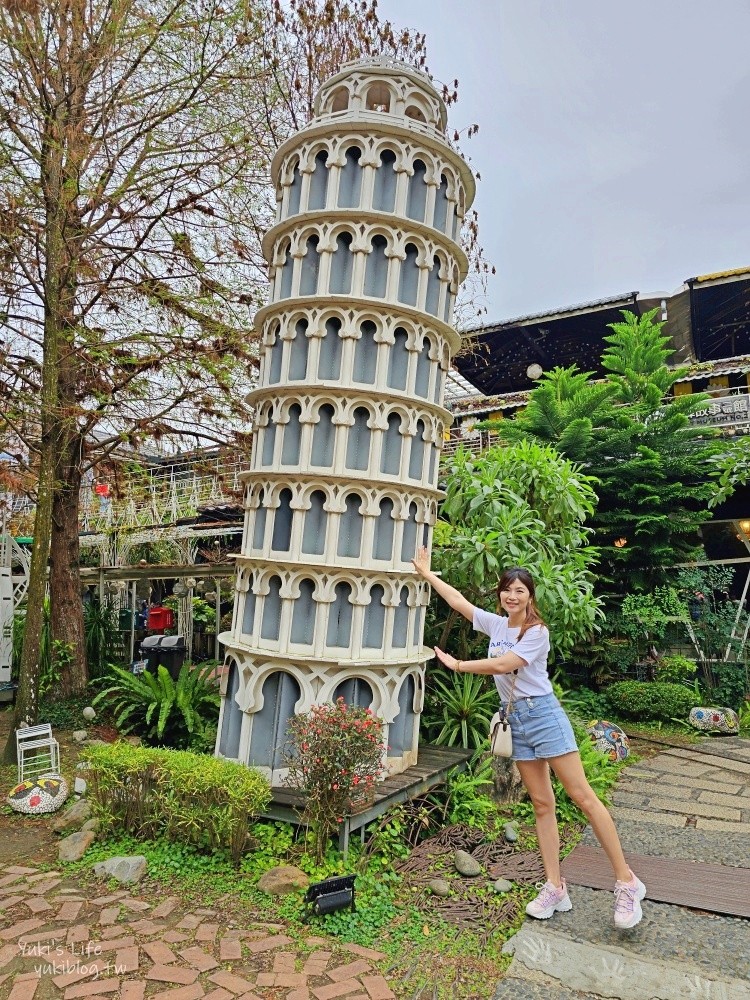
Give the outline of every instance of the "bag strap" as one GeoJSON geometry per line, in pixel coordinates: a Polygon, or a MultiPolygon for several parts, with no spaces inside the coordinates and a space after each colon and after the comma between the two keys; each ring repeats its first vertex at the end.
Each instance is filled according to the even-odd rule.
{"type": "MultiPolygon", "coordinates": [[[[508,699],[507,707],[505,709],[504,715],[506,719],[508,715],[512,710],[512,702],[513,694],[518,673],[518,668],[513,673],[513,679],[508,699]]],[[[508,651],[509,652],[517,645],[519,640],[517,639],[508,651]]]]}
{"type": "Polygon", "coordinates": [[[504,710],[504,717],[506,720],[508,715],[512,710],[512,702],[513,694],[518,673],[518,669],[513,672],[513,679],[508,699],[507,705],[504,710]]]}

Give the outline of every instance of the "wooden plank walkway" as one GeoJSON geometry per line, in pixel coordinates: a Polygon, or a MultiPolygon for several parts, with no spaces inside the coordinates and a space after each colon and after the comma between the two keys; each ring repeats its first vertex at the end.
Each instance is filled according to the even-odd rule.
{"type": "MultiPolygon", "coordinates": [[[[637,855],[627,852],[628,862],[647,887],[646,899],[688,907],[704,911],[740,917],[750,917],[750,869],[677,859],[659,856],[637,855]]],[[[564,860],[561,867],[562,875],[571,884],[598,889],[613,890],[614,880],[611,867],[603,849],[579,844],[564,860]]]]}
{"type": "MultiPolygon", "coordinates": [[[[366,809],[346,818],[339,827],[339,847],[346,856],[351,832],[361,830],[364,839],[364,828],[394,805],[416,797],[438,784],[444,782],[449,771],[455,768],[464,770],[474,751],[459,748],[436,746],[420,746],[417,764],[396,775],[392,775],[377,784],[374,803],[366,809]]],[[[273,786],[272,799],[264,814],[266,818],[299,824],[301,811],[304,805],[304,796],[300,791],[284,786],[273,786]]]]}

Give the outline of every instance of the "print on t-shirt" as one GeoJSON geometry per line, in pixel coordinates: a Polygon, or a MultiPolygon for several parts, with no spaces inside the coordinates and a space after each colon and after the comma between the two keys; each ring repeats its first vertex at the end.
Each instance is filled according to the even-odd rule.
{"type": "Polygon", "coordinates": [[[488,653],[489,657],[498,657],[503,655],[508,652],[513,650],[513,647],[517,644],[517,640],[511,640],[507,638],[500,638],[489,643],[489,648],[488,653]]]}
{"type": "MultiPolygon", "coordinates": [[[[473,617],[474,629],[488,636],[488,657],[493,658],[502,656],[509,652],[515,653],[525,664],[517,671],[514,697],[535,697],[551,693],[552,689],[547,670],[547,662],[550,646],[548,629],[543,625],[535,625],[526,630],[522,639],[518,638],[519,627],[509,627],[507,616],[494,614],[475,607],[473,617]],[[513,631],[514,637],[508,634],[513,631]]],[[[502,700],[506,703],[513,680],[513,673],[494,674],[495,683],[502,700]]]]}

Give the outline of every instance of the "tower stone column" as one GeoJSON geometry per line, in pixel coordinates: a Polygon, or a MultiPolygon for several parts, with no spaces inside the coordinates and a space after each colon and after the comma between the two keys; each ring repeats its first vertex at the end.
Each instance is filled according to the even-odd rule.
{"type": "Polygon", "coordinates": [[[228,651],[216,752],[268,770],[274,782],[284,778],[282,755],[288,718],[337,697],[370,708],[385,721],[387,771],[396,774],[416,762],[425,668],[432,651],[423,646],[424,615],[430,592],[410,564],[418,546],[430,544],[440,494],[437,488],[438,461],[450,415],[442,406],[445,377],[460,339],[450,325],[455,296],[468,264],[458,242],[463,217],[475,194],[471,171],[445,139],[446,109],[427,75],[400,63],[377,58],[348,64],[320,88],[312,122],[279,147],[272,166],[278,204],[277,221],[263,242],[270,268],[270,301],[255,317],[262,344],[259,385],[248,397],[255,413],[252,466],[245,476],[245,521],[232,630],[220,636],[228,651]]]}

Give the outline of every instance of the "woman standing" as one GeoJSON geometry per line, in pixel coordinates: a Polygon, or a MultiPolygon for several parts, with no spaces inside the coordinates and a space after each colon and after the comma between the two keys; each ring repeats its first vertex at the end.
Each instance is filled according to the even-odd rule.
{"type": "Polygon", "coordinates": [[[451,607],[472,623],[475,630],[489,636],[488,658],[462,662],[435,646],[436,657],[451,670],[494,676],[503,707],[507,708],[513,683],[512,701],[508,715],[513,741],[513,757],[534,808],[538,841],[547,879],[538,896],[527,905],[526,913],[538,919],[547,919],[557,911],[569,911],[572,905],[560,871],[560,846],[550,768],[554,771],[573,802],[584,812],[615,873],[615,926],[621,929],[633,928],[642,918],[641,903],[647,890],[626,863],[612,817],[594,793],[585,776],[570,723],[553,691],[546,666],[550,647],[549,632],[536,607],[534,581],[526,569],[514,568],[504,571],[497,586],[498,603],[504,614],[494,614],[475,607],[462,594],[430,571],[427,548],[422,548],[413,562],[417,571],[451,607]]]}

